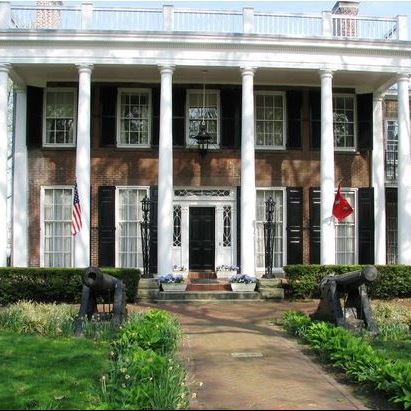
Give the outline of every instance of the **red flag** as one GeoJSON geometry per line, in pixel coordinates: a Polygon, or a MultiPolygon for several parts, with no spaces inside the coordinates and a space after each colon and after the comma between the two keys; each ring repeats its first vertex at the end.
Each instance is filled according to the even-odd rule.
{"type": "Polygon", "coordinates": [[[80,230],[82,227],[81,210],[77,185],[77,182],[75,182],[74,189],[73,203],[72,214],[72,218],[71,231],[72,235],[76,235],[80,230]]]}
{"type": "Polygon", "coordinates": [[[352,207],[351,206],[346,199],[342,194],[340,191],[340,187],[341,183],[338,185],[338,189],[335,198],[333,206],[332,214],[340,221],[349,216],[353,211],[352,207]]]}

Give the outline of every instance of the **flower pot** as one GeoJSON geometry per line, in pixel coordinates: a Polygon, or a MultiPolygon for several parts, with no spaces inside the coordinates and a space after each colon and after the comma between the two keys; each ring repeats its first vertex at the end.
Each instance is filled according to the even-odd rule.
{"type": "Polygon", "coordinates": [[[182,292],[186,290],[187,284],[185,283],[163,283],[161,284],[163,291],[168,292],[182,292]]]}
{"type": "Polygon", "coordinates": [[[243,283],[231,283],[231,287],[232,291],[239,292],[250,292],[255,291],[256,285],[256,283],[247,283],[249,284],[243,283]]]}
{"type": "Polygon", "coordinates": [[[216,274],[217,278],[229,278],[234,275],[238,273],[237,272],[236,270],[219,270],[215,272],[217,273],[216,274]]]}

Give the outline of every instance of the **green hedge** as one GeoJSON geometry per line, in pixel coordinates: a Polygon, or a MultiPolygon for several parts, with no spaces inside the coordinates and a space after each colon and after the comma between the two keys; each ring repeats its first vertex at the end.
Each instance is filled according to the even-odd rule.
{"type": "MultiPolygon", "coordinates": [[[[332,273],[340,274],[361,269],[367,265],[289,265],[284,267],[288,284],[285,289],[285,296],[290,299],[319,298],[320,294],[318,286],[322,278],[332,273]]],[[[367,288],[369,297],[383,299],[411,297],[411,266],[401,265],[375,265],[380,275],[379,279],[367,285],[367,288]]]]}
{"type": "MultiPolygon", "coordinates": [[[[0,306],[4,306],[22,300],[29,300],[38,302],[51,303],[53,302],[75,304],[80,302],[83,283],[83,277],[84,269],[70,268],[0,268],[0,306]]],[[[139,269],[109,268],[99,268],[105,273],[113,276],[124,281],[126,288],[126,296],[127,302],[135,302],[136,296],[137,288],[141,273],[139,269]]]]}

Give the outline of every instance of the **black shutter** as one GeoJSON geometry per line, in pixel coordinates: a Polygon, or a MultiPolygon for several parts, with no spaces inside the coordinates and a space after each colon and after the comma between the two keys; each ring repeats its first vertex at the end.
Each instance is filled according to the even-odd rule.
{"type": "Polygon", "coordinates": [[[357,117],[358,125],[357,129],[358,135],[358,150],[372,150],[373,146],[373,93],[357,95],[357,117]]]}
{"type": "Polygon", "coordinates": [[[103,86],[100,90],[101,114],[102,115],[101,122],[101,146],[116,146],[116,113],[117,91],[117,87],[107,86],[103,86]]]}
{"type": "Polygon", "coordinates": [[[151,186],[150,189],[149,196],[151,201],[150,218],[150,261],[149,266],[150,264],[149,270],[151,274],[157,273],[158,268],[157,261],[157,246],[158,238],[157,234],[158,230],[158,221],[157,217],[158,207],[158,186],[151,186]]]}
{"type": "Polygon", "coordinates": [[[186,94],[186,90],[182,88],[178,87],[173,89],[172,104],[172,121],[173,141],[173,145],[183,147],[185,146],[185,112],[186,94]]]}
{"type": "Polygon", "coordinates": [[[320,188],[311,187],[309,191],[310,201],[310,214],[309,218],[310,224],[310,231],[309,229],[310,237],[310,264],[320,264],[321,238],[320,215],[321,193],[320,188]]]}
{"type": "Polygon", "coordinates": [[[98,259],[99,266],[104,267],[115,267],[115,186],[100,186],[98,193],[98,208],[99,212],[98,217],[98,232],[99,236],[98,259]]]}
{"type": "Polygon", "coordinates": [[[302,264],[303,260],[303,234],[302,230],[303,216],[303,189],[298,187],[288,187],[287,190],[287,264],[302,264]]]}
{"type": "Polygon", "coordinates": [[[238,226],[237,233],[237,266],[241,268],[241,186],[237,186],[237,228],[238,226]]]}
{"type": "Polygon", "coordinates": [[[375,259],[374,252],[374,191],[372,186],[368,188],[358,188],[358,221],[359,243],[359,264],[374,264],[375,259]]]}
{"type": "Polygon", "coordinates": [[[240,117],[241,109],[241,88],[224,88],[220,90],[221,108],[221,147],[229,148],[238,147],[241,139],[241,115],[240,117]]]}
{"type": "Polygon", "coordinates": [[[26,142],[28,147],[42,147],[42,133],[43,111],[43,101],[44,89],[39,87],[27,86],[27,100],[26,133],[26,142]]]}
{"type": "Polygon", "coordinates": [[[309,94],[310,118],[310,147],[313,149],[320,149],[321,143],[321,95],[320,91],[311,91],[309,94]]]}
{"type": "Polygon", "coordinates": [[[154,146],[158,146],[159,144],[159,140],[160,118],[160,88],[156,87],[157,88],[152,88],[152,124],[151,141],[151,145],[154,146]]]}
{"type": "Polygon", "coordinates": [[[302,111],[302,91],[288,91],[286,95],[287,111],[287,149],[300,149],[302,145],[302,111]]]}

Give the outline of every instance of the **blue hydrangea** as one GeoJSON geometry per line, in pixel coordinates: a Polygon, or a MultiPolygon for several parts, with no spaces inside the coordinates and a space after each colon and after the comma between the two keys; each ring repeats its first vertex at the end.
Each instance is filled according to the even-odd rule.
{"type": "Polygon", "coordinates": [[[158,277],[158,282],[161,283],[180,283],[184,281],[183,275],[181,274],[175,274],[170,273],[166,274],[160,275],[158,277]]]}
{"type": "Polygon", "coordinates": [[[255,283],[256,281],[256,277],[245,274],[235,274],[229,278],[229,282],[232,283],[242,283],[246,284],[255,283]]]}

